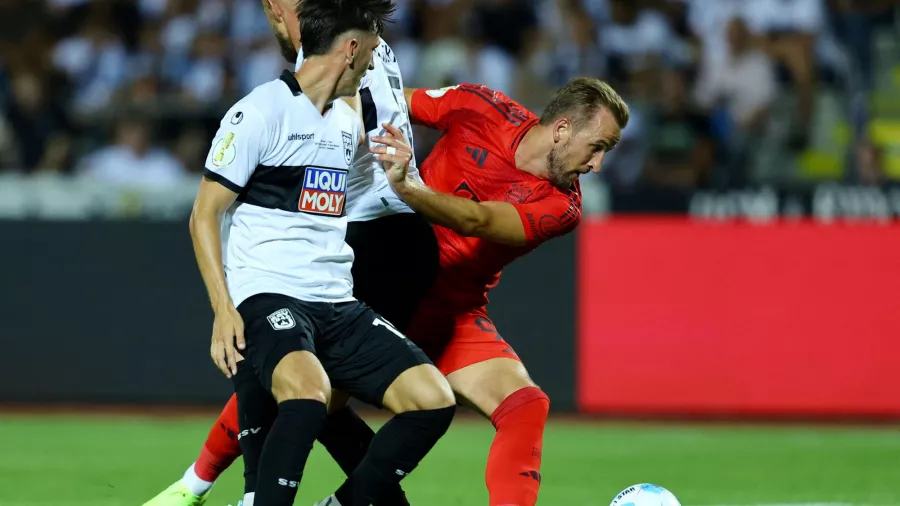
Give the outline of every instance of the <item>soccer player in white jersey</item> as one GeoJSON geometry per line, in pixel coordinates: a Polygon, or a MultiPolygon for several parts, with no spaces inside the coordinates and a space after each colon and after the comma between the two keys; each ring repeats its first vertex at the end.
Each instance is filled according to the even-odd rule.
{"type": "MultiPolygon", "coordinates": [[[[345,211],[349,220],[346,241],[356,253],[352,269],[354,296],[370,306],[401,330],[407,326],[420,300],[425,296],[438,269],[437,245],[432,227],[399,199],[390,187],[378,160],[361,149],[348,182],[345,211]]],[[[227,404],[212,427],[196,461],[185,472],[183,477],[143,506],[192,506],[205,504],[212,485],[244,450],[245,464],[245,493],[255,491],[259,452],[253,450],[265,436],[265,431],[241,430],[238,421],[237,399],[241,398],[241,422],[252,429],[269,425],[275,413],[269,393],[260,386],[251,368],[240,362],[234,380],[236,393],[227,404]]],[[[373,61],[373,69],[366,73],[360,84],[360,99],[367,137],[383,133],[382,123],[388,122],[400,129],[412,144],[412,134],[403,93],[403,82],[394,53],[385,41],[380,40],[373,61]]],[[[362,459],[374,433],[350,408],[338,406],[328,417],[318,439],[349,476],[362,459]]],[[[303,60],[299,53],[300,40],[299,3],[295,0],[261,0],[284,58],[300,68],[303,60]]],[[[409,506],[398,483],[374,506],[409,506]]],[[[417,174],[414,156],[409,167],[411,174],[417,174]]]]}
{"type": "MultiPolygon", "coordinates": [[[[369,505],[409,474],[447,429],[455,411],[455,400],[445,379],[422,352],[389,323],[352,296],[352,251],[345,241],[347,219],[344,208],[349,173],[362,128],[358,114],[337,98],[354,94],[378,44],[381,26],[393,7],[389,0],[304,0],[301,32],[307,57],[302,68],[257,88],[227,111],[211,148],[191,219],[191,231],[199,266],[215,313],[211,353],[218,367],[230,377],[236,373],[242,350],[258,379],[279,405],[260,452],[255,493],[244,498],[245,505],[288,506],[293,503],[312,444],[324,423],[332,386],[396,414],[372,440],[366,456],[329,504],[345,506],[369,505]]],[[[412,151],[405,144],[376,157],[388,165],[407,165],[412,151]]],[[[248,434],[261,428],[246,426],[248,434]]]]}

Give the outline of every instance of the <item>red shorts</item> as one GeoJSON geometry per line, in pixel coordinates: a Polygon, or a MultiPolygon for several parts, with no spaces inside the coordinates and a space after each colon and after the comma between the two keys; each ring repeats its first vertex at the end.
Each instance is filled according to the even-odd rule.
{"type": "Polygon", "coordinates": [[[448,314],[444,311],[436,310],[420,309],[417,313],[406,332],[407,336],[423,350],[443,374],[447,375],[470,365],[497,358],[508,358],[521,361],[513,349],[501,336],[483,309],[474,310],[459,314],[448,314]]]}

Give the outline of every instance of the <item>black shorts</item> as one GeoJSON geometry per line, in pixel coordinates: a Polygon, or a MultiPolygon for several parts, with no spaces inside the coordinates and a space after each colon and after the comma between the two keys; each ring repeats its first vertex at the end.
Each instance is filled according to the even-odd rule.
{"type": "Polygon", "coordinates": [[[354,284],[354,296],[368,305],[398,328],[405,331],[421,301],[428,294],[439,268],[439,255],[437,242],[433,228],[425,219],[415,213],[401,213],[367,221],[348,223],[346,242],[354,251],[354,263],[352,269],[354,284]]]}
{"type": "Polygon", "coordinates": [[[315,354],[329,377],[333,387],[344,391],[360,400],[380,408],[387,389],[400,374],[414,366],[432,363],[419,348],[366,305],[357,301],[337,303],[309,302],[278,294],[259,294],[246,299],[237,308],[244,321],[247,356],[262,384],[270,391],[272,378],[276,365],[288,354],[297,351],[308,351],[315,354]]]}

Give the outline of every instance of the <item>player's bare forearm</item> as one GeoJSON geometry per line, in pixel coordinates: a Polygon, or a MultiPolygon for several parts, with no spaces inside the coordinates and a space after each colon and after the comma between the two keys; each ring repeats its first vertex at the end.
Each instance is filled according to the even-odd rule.
{"type": "Polygon", "coordinates": [[[228,293],[222,259],[221,242],[221,221],[224,213],[236,195],[220,185],[203,177],[201,187],[194,205],[190,219],[190,231],[195,255],[213,310],[217,313],[232,307],[232,302],[228,293]]]}
{"type": "Polygon", "coordinates": [[[394,185],[395,191],[412,209],[433,223],[450,229],[464,236],[477,237],[506,245],[519,246],[526,244],[527,240],[524,227],[518,212],[511,204],[504,202],[478,202],[449,194],[437,192],[413,178],[408,178],[404,183],[394,185]]]}
{"type": "Polygon", "coordinates": [[[195,255],[203,280],[207,289],[212,308],[216,312],[228,307],[231,303],[227,290],[222,263],[220,236],[221,220],[208,216],[198,216],[192,215],[191,224],[191,233],[195,255]]]}

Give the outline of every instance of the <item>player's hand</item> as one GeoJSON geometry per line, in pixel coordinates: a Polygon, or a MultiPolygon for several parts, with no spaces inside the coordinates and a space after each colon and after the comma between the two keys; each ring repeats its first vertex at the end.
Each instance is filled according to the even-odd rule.
{"type": "Polygon", "coordinates": [[[236,349],[245,349],[246,345],[244,337],[244,324],[241,316],[234,306],[229,305],[227,309],[218,310],[215,315],[211,345],[211,356],[217,367],[230,379],[237,371],[237,363],[243,358],[236,349]]]}
{"type": "Polygon", "coordinates": [[[401,184],[406,180],[409,164],[412,158],[412,151],[401,130],[388,123],[384,123],[383,126],[387,133],[383,136],[376,136],[372,137],[373,141],[382,145],[370,148],[371,152],[377,154],[378,160],[382,161],[384,169],[389,181],[391,185],[401,184]]]}

